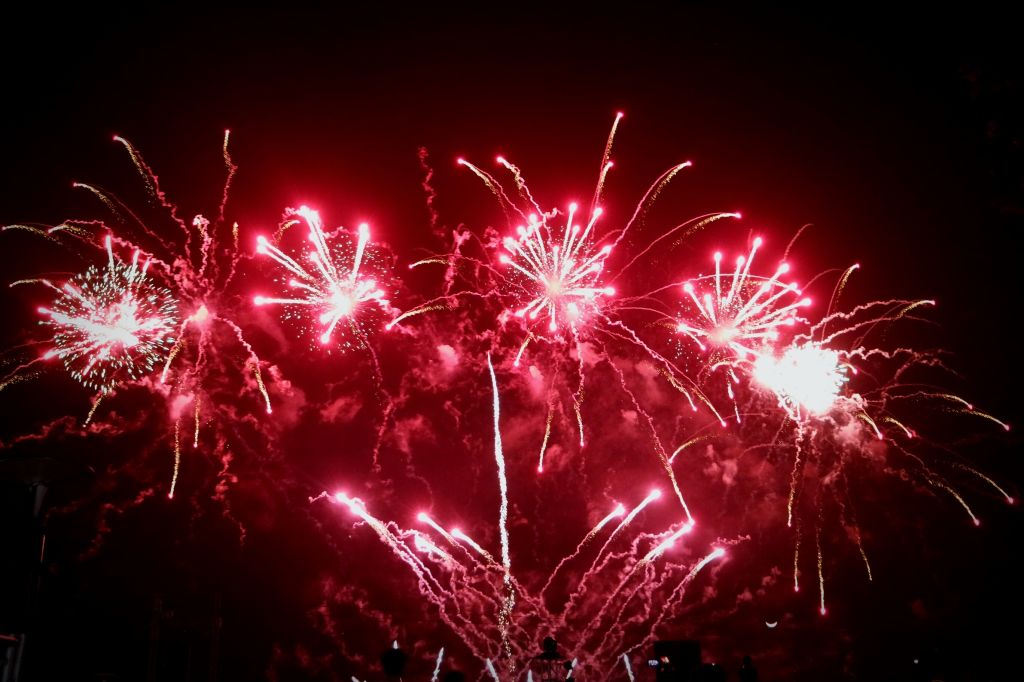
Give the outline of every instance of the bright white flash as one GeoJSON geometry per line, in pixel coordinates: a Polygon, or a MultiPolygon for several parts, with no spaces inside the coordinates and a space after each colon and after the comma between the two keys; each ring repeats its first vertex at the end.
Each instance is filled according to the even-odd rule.
{"type": "Polygon", "coordinates": [[[788,347],[780,358],[767,354],[758,356],[754,365],[754,377],[757,382],[774,392],[786,408],[797,415],[800,410],[816,415],[828,412],[835,403],[843,386],[848,380],[848,366],[842,362],[838,352],[813,344],[788,347]]]}

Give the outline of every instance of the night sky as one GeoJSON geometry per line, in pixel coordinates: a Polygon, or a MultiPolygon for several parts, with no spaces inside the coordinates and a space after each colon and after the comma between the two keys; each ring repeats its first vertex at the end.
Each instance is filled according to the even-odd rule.
{"type": "MultiPolygon", "coordinates": [[[[1,27],[0,224],[56,224],[67,218],[107,218],[103,205],[70,183],[88,181],[114,193],[157,230],[173,229],[112,135],[123,135],[141,151],[183,216],[216,214],[225,175],[220,146],[228,127],[237,170],[226,215],[240,226],[240,248],[252,252],[257,234],[272,234],[286,207],[316,206],[330,227],[367,221],[404,282],[393,300],[404,310],[438,293],[438,271],[407,271],[406,264],[449,248],[451,230],[508,229],[494,196],[454,160],[462,156],[491,171],[496,153],[516,162],[545,207],[589,197],[614,112],[624,111],[605,195],[610,221],[625,219],[657,174],[683,160],[695,162],[657,199],[631,249],[686,218],[712,211],[741,211],[743,221],[714,225],[634,273],[623,286],[643,291],[706,269],[713,249],[741,253],[752,233],[764,236],[771,259],[807,223],[792,257],[800,278],[861,263],[844,299],[847,306],[881,298],[936,299],[927,322],[893,329],[894,341],[947,350],[950,372],[928,378],[1010,424],[1024,424],[1016,315],[1020,313],[1017,244],[1024,217],[1024,74],[1011,16],[992,11],[977,16],[671,8],[647,4],[618,11],[590,8],[534,13],[515,5],[462,10],[267,9],[184,13],[169,9],[34,11],[1,27]],[[425,202],[420,148],[428,150],[437,229],[425,202]]],[[[308,498],[342,489],[361,496],[374,514],[412,528],[421,509],[462,528],[497,553],[497,492],[485,350],[510,347],[493,328],[494,304],[468,305],[411,319],[414,332],[374,340],[383,373],[377,380],[366,352],[326,353],[270,312],[246,304],[273,279],[264,264],[246,259],[240,281],[216,295],[261,357],[276,413],[264,415],[236,341],[222,330],[204,447],[185,452],[175,500],[165,497],[174,455],[168,402],[144,387],[126,388],[98,410],[97,427],[81,428],[92,395],[58,368],[0,392],[0,487],[3,535],[0,633],[29,631],[23,680],[379,679],[376,656],[395,639],[412,654],[409,679],[428,679],[438,647],[445,645],[451,664],[476,675],[482,667],[422,599],[406,567],[339,506],[308,498]],[[398,399],[374,469],[372,449],[381,416],[378,386],[398,399]],[[31,480],[50,480],[39,521],[32,520],[31,480]],[[46,530],[45,563],[37,569],[39,527],[46,530]],[[446,367],[440,343],[456,352],[459,368],[446,367]]],[[[784,524],[789,459],[740,459],[734,476],[722,475],[737,443],[725,437],[677,471],[699,522],[693,547],[740,539],[725,561],[699,578],[686,607],[659,634],[702,641],[706,658],[734,671],[744,653],[753,655],[765,680],[997,679],[1014,666],[1021,633],[1020,512],[974,477],[953,478],[982,523],[977,529],[952,498],[891,463],[868,457],[847,471],[875,580],[868,583],[856,549],[834,511],[821,523],[830,610],[819,616],[812,549],[804,549],[801,593],[791,591],[793,537],[784,524]]],[[[577,449],[571,412],[555,422],[549,472],[534,474],[545,405],[507,363],[499,373],[510,484],[513,560],[522,581],[539,580],[617,500],[633,505],[665,476],[607,367],[596,363],[584,410],[593,429],[584,457],[577,449]]],[[[972,464],[1020,499],[1020,437],[982,421],[922,410],[908,418],[941,443],[928,454],[972,464]]],[[[74,273],[102,255],[8,231],[1,238],[4,281],[74,273]]],[[[42,291],[19,286],[0,295],[0,345],[5,376],[40,337],[35,308],[47,300],[42,291]]],[[[615,354],[661,424],[671,422],[681,402],[618,348],[615,354]]],[[[676,521],[678,510],[665,500],[643,523],[652,533],[676,521]]]]}

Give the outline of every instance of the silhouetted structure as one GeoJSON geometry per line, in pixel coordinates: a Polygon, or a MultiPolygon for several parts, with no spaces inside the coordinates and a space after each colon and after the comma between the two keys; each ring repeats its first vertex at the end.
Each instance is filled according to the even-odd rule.
{"type": "Polygon", "coordinates": [[[653,650],[654,654],[648,663],[655,668],[657,682],[690,682],[695,679],[694,675],[701,664],[701,649],[699,641],[693,640],[664,640],[655,642],[653,650]]]}
{"type": "Polygon", "coordinates": [[[55,482],[64,482],[96,473],[93,469],[57,458],[44,456],[27,458],[13,457],[0,459],[0,497],[5,524],[0,524],[5,540],[4,552],[0,561],[0,676],[1,682],[18,682],[21,678],[21,671],[30,634],[37,627],[36,614],[46,558],[46,535],[43,505],[49,486],[55,482]]]}
{"type": "Polygon", "coordinates": [[[380,656],[380,661],[385,675],[390,678],[396,678],[401,677],[404,672],[408,658],[405,652],[396,647],[385,650],[380,656]]]}
{"type": "Polygon", "coordinates": [[[558,652],[556,640],[549,636],[542,641],[542,652],[533,658],[530,665],[530,669],[534,674],[534,681],[539,682],[561,682],[572,677],[567,675],[567,671],[571,671],[571,663],[558,652]]]}
{"type": "Polygon", "coordinates": [[[692,678],[693,682],[725,682],[728,677],[723,667],[713,663],[705,663],[698,666],[694,672],[692,678]]]}
{"type": "Polygon", "coordinates": [[[758,678],[757,668],[753,665],[751,657],[749,655],[745,655],[741,666],[739,670],[739,678],[740,682],[757,682],[758,678]]]}
{"type": "Polygon", "coordinates": [[[466,682],[466,677],[461,671],[453,670],[446,673],[442,679],[442,682],[466,682]]]}

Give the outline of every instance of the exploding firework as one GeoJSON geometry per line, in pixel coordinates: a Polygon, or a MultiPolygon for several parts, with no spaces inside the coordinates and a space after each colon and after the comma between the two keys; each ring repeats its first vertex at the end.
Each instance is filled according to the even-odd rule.
{"type": "Polygon", "coordinates": [[[626,312],[643,309],[647,294],[618,298],[614,281],[652,252],[657,244],[681,232],[688,235],[722,218],[740,216],[734,213],[712,213],[688,220],[660,233],[621,267],[609,272],[609,265],[617,247],[643,223],[647,211],[667,185],[684,169],[693,165],[688,161],[674,165],[654,180],[626,220],[619,220],[616,227],[601,226],[608,217],[601,205],[605,183],[613,164],[610,157],[621,114],[616,115],[599,166],[597,183],[587,209],[573,202],[566,212],[542,209],[517,166],[500,156],[496,163],[511,175],[514,190],[506,190],[497,178],[462,158],[458,163],[472,171],[492,191],[514,228],[513,233],[495,242],[498,266],[491,267],[490,255],[479,269],[494,275],[498,286],[492,287],[506,308],[501,327],[516,349],[512,366],[517,367],[527,361],[531,373],[547,383],[547,416],[536,469],[544,472],[544,459],[557,414],[574,414],[580,449],[586,442],[583,412],[588,355],[592,364],[606,363],[615,373],[622,389],[649,426],[652,446],[673,483],[673,488],[689,517],[689,512],[652,421],[614,359],[617,346],[625,345],[630,356],[638,352],[683,395],[695,411],[700,402],[721,418],[693,381],[672,361],[643,340],[625,319],[626,312]],[[541,349],[526,357],[531,342],[541,349]]]}
{"type": "MultiPolygon", "coordinates": [[[[498,159],[514,178],[515,192],[506,192],[491,175],[465,162],[495,193],[514,227],[509,237],[484,240],[477,256],[468,256],[468,231],[456,231],[453,253],[416,262],[447,266],[444,295],[399,315],[389,304],[393,275],[365,229],[325,232],[317,212],[302,207],[291,215],[273,241],[261,238],[256,251],[280,267],[277,294],[255,298],[258,305],[283,306],[285,317],[330,347],[365,346],[373,358],[373,379],[386,404],[374,446],[374,465],[382,442],[408,456],[379,481],[371,504],[344,491],[325,496],[358,519],[356,533],[368,529],[410,570],[423,597],[494,678],[520,679],[538,632],[547,631],[580,654],[574,668],[581,673],[608,676],[613,668],[634,676],[629,661],[669,623],[680,621],[691,585],[737,541],[700,535],[676,477],[691,479],[702,469],[678,454],[701,442],[712,452],[717,438],[732,439],[776,474],[764,499],[773,499],[788,486],[786,517],[793,542],[793,587],[797,590],[808,553],[815,557],[821,611],[824,615],[829,523],[842,523],[872,574],[849,483],[854,462],[911,480],[955,501],[975,524],[981,523],[952,476],[964,473],[1014,501],[995,481],[928,442],[918,414],[929,406],[1007,426],[956,395],[937,392],[916,373],[943,368],[942,354],[886,345],[874,331],[911,318],[930,301],[881,301],[808,321],[803,289],[785,281],[787,264],[760,274],[752,267],[761,239],[724,274],[716,253],[714,274],[633,296],[622,274],[668,237],[697,230],[730,213],[709,214],[661,232],[619,268],[623,236],[642,220],[645,208],[687,163],[676,165],[655,181],[628,220],[612,224],[600,205],[615,129],[613,125],[591,203],[541,211],[515,165],[498,159]],[[660,490],[643,495],[622,480],[644,455],[589,453],[550,477],[562,496],[554,511],[535,476],[522,485],[510,477],[525,470],[502,449],[498,372],[512,381],[530,374],[547,406],[546,421],[527,416],[515,425],[524,440],[543,427],[539,471],[553,431],[559,397],[572,407],[582,449],[584,374],[599,366],[611,382],[593,382],[589,393],[615,392],[601,416],[629,452],[653,449],[686,515],[673,506],[670,522],[652,520],[660,490]],[[505,364],[488,362],[500,508],[482,537],[476,527],[448,528],[423,511],[416,529],[371,515],[370,507],[403,496],[399,479],[430,489],[413,437],[450,443],[473,440],[461,430],[481,392],[467,377],[484,346],[505,364]],[[381,364],[367,339],[390,318],[387,328],[424,311],[456,308],[459,299],[499,303],[503,314],[466,316],[446,331],[430,326],[396,336],[407,366],[393,400],[382,388],[381,364]],[[515,527],[556,525],[549,516],[578,501],[591,517],[582,540],[556,564],[539,551],[515,553],[515,527]],[[664,341],[645,341],[636,329],[673,327],[675,344],[695,351],[669,360],[664,341]],[[458,437],[437,439],[424,413],[435,408],[457,425],[458,437]],[[451,293],[456,265],[471,262],[478,278],[469,294],[451,293]],[[280,247],[285,228],[304,223],[309,229],[309,250],[280,247]],[[599,479],[605,491],[626,488],[634,506],[592,504],[599,479]],[[724,395],[731,401],[737,423],[726,425],[715,406],[724,395]],[[663,292],[682,287],[684,308],[674,313],[663,292]],[[673,454],[667,455],[661,440],[691,430],[673,454]],[[536,485],[535,517],[520,493],[536,485]],[[667,400],[657,388],[663,377],[677,391],[667,400]],[[801,555],[801,542],[813,537],[814,549],[801,555]],[[554,569],[530,571],[528,560],[554,569]],[[702,404],[715,416],[695,415],[702,404]],[[441,370],[430,363],[436,349],[441,370]]],[[[228,445],[255,449],[272,421],[251,418],[252,402],[271,412],[259,360],[234,318],[251,298],[231,291],[241,260],[237,227],[224,221],[227,186],[217,219],[181,220],[137,151],[120,139],[175,231],[154,229],[106,192],[80,184],[103,200],[121,222],[106,242],[109,266],[91,269],[60,288],[42,323],[53,330],[57,354],[81,381],[105,393],[132,382],[167,400],[175,458],[169,493],[173,497],[184,445],[199,448],[214,430],[223,481],[230,481],[228,445]],[[136,250],[130,265],[114,259],[115,248],[136,250]],[[162,363],[159,381],[144,375],[162,363]],[[224,419],[204,418],[213,405],[224,419]]],[[[37,233],[53,240],[76,239],[95,249],[97,222],[71,221],[37,233]]],[[[319,412],[326,424],[339,411],[358,411],[364,404],[345,396],[319,412]]],[[[445,452],[441,474],[455,478],[453,459],[445,452]]],[[[717,531],[739,539],[748,527],[717,531]]],[[[229,186],[234,170],[224,139],[229,186]]],[[[699,531],[713,526],[704,508],[699,531]]],[[[843,287],[853,268],[841,277],[832,304],[843,287]]],[[[345,386],[365,396],[366,386],[345,386]]]]}
{"type": "MultiPolygon", "coordinates": [[[[498,179],[465,159],[459,159],[458,164],[472,171],[493,193],[514,226],[513,233],[501,239],[497,258],[500,268],[487,270],[495,273],[500,283],[499,290],[511,316],[527,323],[527,342],[538,335],[555,341],[566,338],[578,341],[588,326],[607,322],[606,310],[617,291],[610,283],[615,278],[604,271],[613,251],[642,219],[649,206],[678,173],[692,164],[688,161],[675,165],[660,175],[644,194],[629,219],[616,229],[603,229],[598,225],[604,214],[602,195],[608,174],[614,165],[610,158],[616,132],[622,117],[621,113],[616,116],[605,146],[592,199],[583,212],[577,203],[570,203],[566,212],[556,209],[544,211],[533,195],[519,168],[503,157],[497,157],[498,166],[511,174],[515,190],[508,192],[498,179]]],[[[658,237],[657,241],[682,228],[735,214],[712,214],[685,223],[658,237]]],[[[518,348],[517,361],[521,358],[526,347],[525,343],[518,348]]],[[[642,253],[632,260],[626,267],[635,263],[642,253]]]]}
{"type": "Polygon", "coordinates": [[[559,231],[549,225],[557,214],[529,215],[529,225],[517,227],[517,238],[507,237],[502,242],[506,252],[499,256],[499,262],[510,267],[516,273],[508,278],[522,295],[522,301],[514,313],[516,317],[547,320],[547,331],[556,332],[561,322],[575,332],[578,326],[596,314],[600,308],[599,297],[609,297],[615,294],[614,288],[602,285],[600,280],[605,261],[613,248],[610,244],[595,246],[593,238],[593,229],[602,209],[596,208],[584,228],[573,222],[577,208],[577,204],[570,204],[565,224],[559,231]]]}
{"type": "Polygon", "coordinates": [[[722,255],[719,251],[714,254],[715,274],[694,279],[685,283],[683,289],[691,306],[681,315],[676,330],[693,340],[702,351],[711,348],[718,351],[727,350],[740,358],[754,353],[756,348],[779,339],[781,329],[794,326],[799,321],[798,310],[811,304],[810,298],[801,298],[801,293],[796,285],[782,282],[780,278],[790,271],[788,263],[781,263],[771,277],[763,277],[750,274],[755,255],[762,244],[762,239],[757,237],[747,257],[738,256],[732,276],[723,276],[721,271],[722,255]]]}
{"type": "MultiPolygon", "coordinates": [[[[63,358],[70,371],[83,382],[107,395],[126,382],[147,388],[167,402],[173,437],[174,470],[168,494],[173,497],[180,464],[183,422],[193,421],[192,448],[199,448],[203,424],[217,424],[204,411],[217,404],[227,411],[236,409],[216,397],[236,368],[242,369],[242,383],[261,397],[265,411],[271,412],[270,398],[262,378],[261,361],[234,319],[236,298],[230,288],[238,272],[242,253],[238,248],[239,225],[226,222],[224,213],[236,168],[228,151],[229,134],[225,132],[222,155],[228,172],[216,218],[212,221],[199,214],[186,222],[161,188],[157,176],[127,139],[113,138],[126,149],[158,214],[146,221],[115,195],[83,182],[72,185],[97,197],[111,213],[112,225],[102,220],[68,220],[47,229],[17,225],[6,228],[27,230],[60,245],[96,247],[96,230],[106,230],[107,269],[93,268],[61,289],[61,297],[45,310],[43,323],[53,329],[56,348],[49,353],[63,358]],[[119,263],[114,256],[115,248],[134,251],[131,264],[119,263]],[[160,373],[151,381],[145,373],[159,366],[160,373]]],[[[101,401],[94,400],[85,422],[93,420],[101,401]]],[[[218,435],[216,448],[220,451],[224,434],[218,435]]]]}
{"type": "MultiPolygon", "coordinates": [[[[748,255],[737,257],[732,275],[722,275],[722,252],[714,253],[715,273],[685,282],[682,286],[685,304],[681,313],[674,322],[676,331],[697,345],[703,355],[698,360],[697,376],[720,370],[726,373],[725,387],[737,422],[741,420],[734,385],[739,383],[738,373],[753,370],[768,377],[772,356],[784,330],[791,330],[803,321],[798,310],[811,304],[796,285],[782,282],[780,278],[790,271],[788,263],[781,263],[769,278],[751,273],[754,258],[764,241],[759,236],[754,240],[748,255]]],[[[775,376],[775,383],[782,386],[785,377],[775,376]]]]}
{"type": "Polygon", "coordinates": [[[782,406],[794,421],[801,421],[805,414],[820,415],[828,412],[839,399],[843,385],[848,381],[849,366],[842,361],[838,352],[812,343],[801,345],[793,345],[785,348],[780,358],[769,353],[757,354],[753,367],[753,376],[756,382],[774,392],[782,406]]]}
{"type": "Polygon", "coordinates": [[[370,243],[369,227],[365,223],[359,226],[354,248],[348,234],[325,234],[319,213],[304,206],[290,214],[299,215],[309,227],[309,240],[314,248],[302,256],[294,257],[283,252],[262,236],[258,238],[257,254],[269,256],[287,273],[280,281],[292,295],[285,297],[255,296],[255,305],[281,305],[285,307],[285,319],[295,319],[304,324],[313,319],[319,343],[332,344],[332,337],[340,328],[342,340],[338,345],[351,346],[353,338],[363,344],[370,329],[382,327],[384,315],[395,315],[381,285],[388,276],[379,256],[370,243]]]}
{"type": "Polygon", "coordinates": [[[104,267],[92,266],[59,288],[42,280],[60,294],[49,307],[38,310],[45,317],[40,323],[52,330],[54,348],[46,353],[46,357],[59,357],[73,377],[88,387],[106,394],[122,381],[133,381],[148,373],[169,355],[177,325],[177,304],[169,290],[156,284],[147,275],[149,260],[139,265],[139,251],[135,252],[129,265],[114,257],[109,235],[105,240],[109,263],[104,267]]]}
{"type": "MultiPolygon", "coordinates": [[[[939,352],[902,347],[886,348],[879,330],[899,321],[919,320],[915,311],[935,304],[931,300],[885,300],[861,305],[849,312],[830,312],[814,323],[799,319],[805,330],[783,341],[778,334],[760,338],[756,345],[736,346],[734,357],[724,363],[730,370],[748,375],[752,382],[742,408],[746,417],[738,433],[750,450],[787,455],[791,467],[787,476],[786,519],[794,534],[793,588],[800,591],[801,541],[806,534],[813,534],[820,613],[826,614],[823,524],[832,518],[843,524],[859,553],[870,581],[872,572],[851,492],[851,467],[864,466],[874,472],[889,472],[951,497],[977,526],[978,517],[954,483],[954,476],[968,474],[1000,494],[1009,504],[1014,501],[996,482],[972,467],[956,460],[907,423],[930,405],[1005,425],[990,415],[976,410],[964,399],[929,388],[934,384],[925,374],[946,369],[939,352]],[[771,441],[759,441],[768,433],[771,441]]],[[[858,265],[844,271],[832,296],[831,308],[858,265]]],[[[728,387],[739,422],[741,398],[728,387]]],[[[792,315],[796,304],[790,303],[778,308],[792,315]]]]}

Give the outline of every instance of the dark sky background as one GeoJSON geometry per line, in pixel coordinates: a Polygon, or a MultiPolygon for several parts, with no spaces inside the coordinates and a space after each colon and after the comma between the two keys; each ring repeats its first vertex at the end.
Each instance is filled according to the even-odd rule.
{"type": "MultiPolygon", "coordinates": [[[[849,294],[856,302],[891,296],[937,299],[927,340],[951,351],[949,388],[1011,423],[1021,423],[1017,246],[1024,216],[1024,81],[1012,17],[995,10],[898,16],[880,12],[714,9],[647,5],[528,12],[516,5],[456,10],[287,9],[181,11],[169,9],[33,11],[1,27],[0,223],[54,223],[69,217],[96,217],[103,207],[69,187],[72,180],[94,182],[139,203],[138,178],[111,134],[124,135],[140,149],[184,214],[215,211],[223,178],[220,138],[229,127],[238,175],[229,212],[249,240],[274,228],[285,206],[316,205],[330,225],[369,221],[403,264],[440,245],[430,233],[416,149],[429,148],[442,224],[479,230],[502,219],[489,194],[453,161],[460,155],[488,168],[496,151],[516,162],[548,204],[588,195],[613,112],[624,110],[608,197],[626,210],[660,171],[686,158],[695,164],[666,192],[649,222],[719,210],[742,210],[744,221],[683,246],[679,257],[703,267],[712,247],[741,244],[755,227],[778,250],[801,225],[812,223],[797,259],[804,274],[859,262],[863,267],[849,294]]],[[[447,630],[433,627],[411,581],[377,576],[402,569],[373,539],[306,502],[309,495],[347,483],[387,498],[388,518],[405,518],[424,502],[450,519],[467,510],[455,484],[428,492],[403,478],[407,459],[385,466],[384,483],[370,482],[366,416],[339,430],[295,416],[261,458],[258,443],[241,449],[232,491],[214,498],[217,466],[195,464],[179,483],[196,496],[188,504],[137,495],[165,484],[170,458],[163,426],[119,404],[124,419],[142,427],[120,439],[62,438],[11,446],[11,440],[63,414],[83,414],[89,394],[58,372],[0,393],[4,558],[0,629],[30,632],[24,679],[146,679],[147,666],[158,660],[156,679],[242,679],[344,679],[371,675],[364,662],[396,636],[417,644],[417,662],[444,644],[474,668],[447,630]],[[39,600],[29,607],[27,567],[35,551],[26,478],[33,457],[49,457],[48,542],[39,600]],[[321,602],[334,604],[334,621],[362,632],[333,637],[310,615],[321,602]],[[338,584],[365,591],[363,614],[346,611],[338,584]],[[150,641],[157,619],[162,640],[155,650],[150,641]],[[223,634],[210,635],[219,612],[223,634]]],[[[814,596],[777,587],[755,608],[714,605],[690,613],[678,633],[704,639],[710,655],[732,669],[746,650],[762,658],[764,679],[906,679],[912,658],[934,662],[944,679],[994,679],[1014,661],[1020,637],[1020,513],[977,485],[967,491],[984,524],[975,530],[950,500],[909,484],[864,480],[868,503],[861,518],[875,555],[875,582],[865,583],[855,553],[837,539],[828,619],[815,613],[814,596]],[[785,626],[769,633],[762,621],[777,619],[785,626]]],[[[256,345],[309,401],[331,401],[351,375],[366,382],[366,368],[355,359],[309,355],[298,341],[286,353],[262,317],[247,320],[256,345]]],[[[466,428],[479,456],[462,476],[436,443],[417,471],[488,491],[478,505],[480,535],[493,518],[493,463],[488,461],[487,385],[466,379],[466,428]]],[[[956,448],[1019,498],[1020,437],[970,423],[956,448]]],[[[788,560],[792,542],[775,528],[718,574],[717,593],[739,592],[788,560]]],[[[77,268],[67,255],[18,234],[0,241],[5,280],[77,268]]],[[[0,299],[4,348],[22,343],[35,331],[32,296],[15,288],[0,299]]],[[[584,498],[591,493],[572,480],[570,465],[534,499],[584,498]]],[[[560,519],[544,535],[556,559],[572,547],[586,523],[562,529],[560,519]]],[[[534,435],[525,437],[523,472],[533,465],[534,435]]],[[[626,466],[621,480],[646,483],[637,467],[626,466]]],[[[524,564],[544,564],[542,541],[524,564]]],[[[758,532],[737,522],[720,534],[758,532]]],[[[612,483],[587,479],[605,496],[612,483]]],[[[707,510],[716,494],[696,495],[707,510]]],[[[432,286],[414,277],[408,288],[432,286]]]]}

